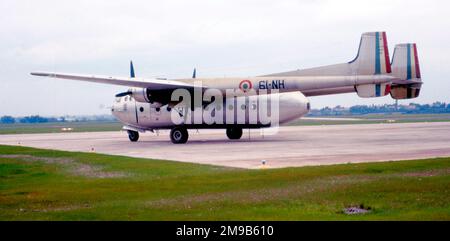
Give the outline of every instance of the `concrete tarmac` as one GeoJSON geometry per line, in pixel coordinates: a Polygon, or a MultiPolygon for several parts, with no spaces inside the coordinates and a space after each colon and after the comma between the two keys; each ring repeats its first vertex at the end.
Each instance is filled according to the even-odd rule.
{"type": "Polygon", "coordinates": [[[371,124],[307,126],[280,127],[278,134],[268,135],[268,130],[264,131],[265,135],[261,135],[261,130],[244,131],[243,137],[239,140],[228,141],[224,130],[189,130],[190,136],[188,143],[175,145],[171,143],[167,131],[162,131],[158,134],[152,133],[141,134],[139,141],[134,143],[129,141],[125,131],[109,132],[64,133],[38,134],[0,135],[0,144],[9,145],[17,145],[60,150],[90,152],[148,158],[161,159],[244,168],[270,168],[347,163],[369,162],[414,159],[446,156],[450,156],[450,122],[430,123],[371,124]],[[262,160],[266,160],[266,164],[262,166],[262,160]]]}

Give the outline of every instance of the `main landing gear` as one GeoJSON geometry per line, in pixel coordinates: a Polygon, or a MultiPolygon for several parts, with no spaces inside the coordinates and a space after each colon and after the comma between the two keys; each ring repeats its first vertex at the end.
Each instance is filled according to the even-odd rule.
{"type": "Polygon", "coordinates": [[[137,131],[127,130],[128,136],[131,142],[134,142],[138,141],[139,137],[139,133],[137,131]]]}
{"type": "Polygon", "coordinates": [[[232,140],[236,139],[240,139],[242,136],[243,132],[242,128],[238,127],[228,127],[226,130],[226,134],[228,138],[232,140]]]}
{"type": "MultiPolygon", "coordinates": [[[[177,126],[177,127],[172,128],[170,132],[170,138],[173,144],[183,144],[187,142],[189,136],[186,128],[181,126],[177,126]]],[[[136,131],[131,130],[127,130],[128,135],[129,139],[131,142],[135,142],[138,141],[139,137],[139,133],[136,131]]]]}
{"type": "MultiPolygon", "coordinates": [[[[189,137],[189,135],[187,129],[183,126],[177,126],[173,128],[172,128],[170,132],[170,138],[173,144],[183,144],[187,142],[189,137]]],[[[236,140],[241,138],[243,134],[243,129],[240,127],[232,126],[226,128],[226,133],[227,137],[231,140],[236,140]]],[[[136,131],[131,130],[127,130],[128,136],[131,142],[135,142],[138,141],[139,137],[139,133],[136,131]]]]}
{"type": "Polygon", "coordinates": [[[170,134],[170,138],[173,144],[183,144],[187,142],[189,135],[187,129],[183,127],[179,126],[180,127],[175,127],[171,129],[170,134]]]}

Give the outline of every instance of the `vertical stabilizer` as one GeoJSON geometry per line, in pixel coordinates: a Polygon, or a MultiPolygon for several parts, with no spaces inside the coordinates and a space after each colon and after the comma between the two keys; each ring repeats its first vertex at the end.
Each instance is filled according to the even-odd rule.
{"type": "Polygon", "coordinates": [[[419,63],[418,56],[417,47],[415,43],[406,43],[404,44],[399,44],[395,46],[392,62],[392,75],[398,78],[398,80],[393,81],[391,92],[392,98],[397,99],[409,99],[418,97],[419,95],[422,83],[419,63]]]}
{"type": "Polygon", "coordinates": [[[407,43],[405,44],[399,44],[395,46],[394,54],[392,60],[393,74],[394,76],[406,81],[409,80],[409,81],[413,80],[417,81],[421,79],[420,69],[419,64],[416,43],[407,43]]]}
{"type": "Polygon", "coordinates": [[[349,62],[354,73],[361,75],[367,75],[382,74],[391,73],[391,66],[389,56],[386,33],[384,32],[368,32],[363,34],[362,34],[358,51],[358,53],[355,59],[349,62]]]}

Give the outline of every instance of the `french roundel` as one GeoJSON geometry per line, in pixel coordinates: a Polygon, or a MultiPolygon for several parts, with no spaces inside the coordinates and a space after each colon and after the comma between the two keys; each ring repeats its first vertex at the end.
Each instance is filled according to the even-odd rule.
{"type": "Polygon", "coordinates": [[[247,92],[248,90],[252,89],[252,82],[249,80],[242,80],[239,85],[239,87],[243,92],[247,92]]]}

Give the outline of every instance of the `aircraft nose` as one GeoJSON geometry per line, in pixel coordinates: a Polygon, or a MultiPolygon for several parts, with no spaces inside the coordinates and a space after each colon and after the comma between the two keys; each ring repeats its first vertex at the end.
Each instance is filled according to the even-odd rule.
{"type": "Polygon", "coordinates": [[[115,117],[120,120],[120,118],[118,110],[118,106],[116,102],[115,101],[112,105],[111,110],[111,114],[115,117]]]}

